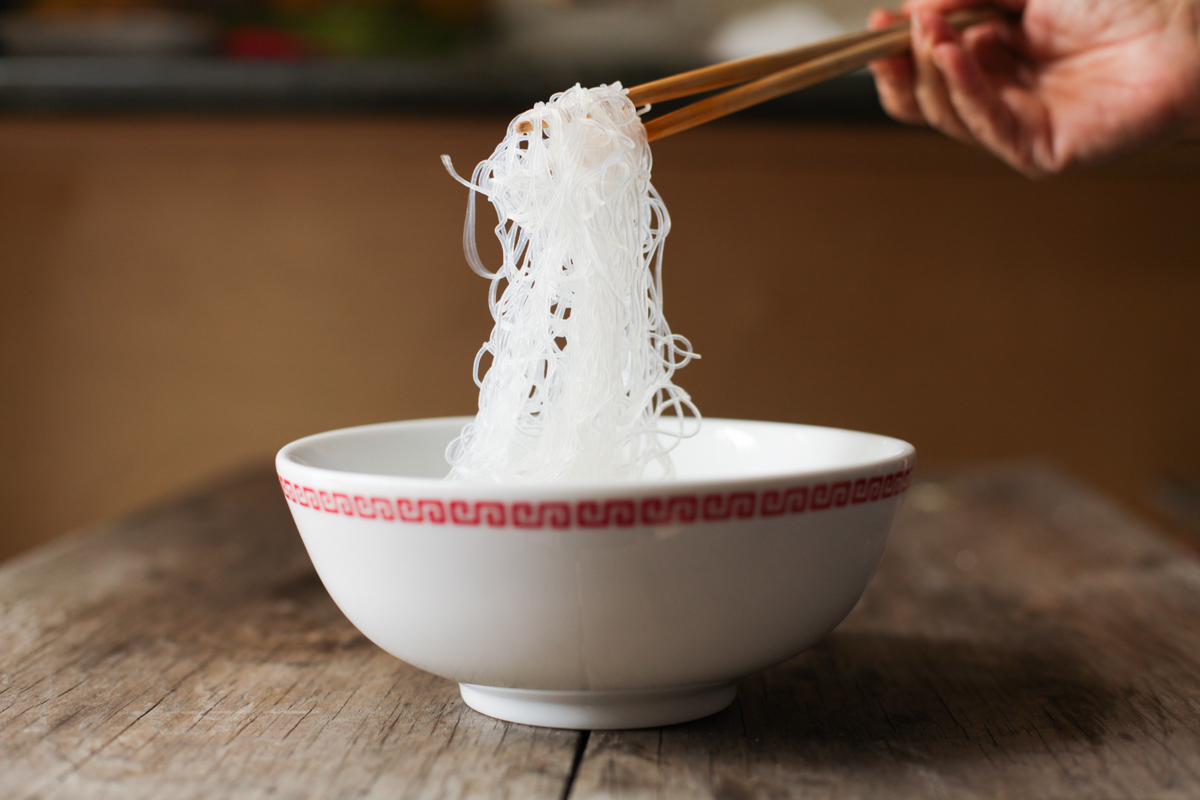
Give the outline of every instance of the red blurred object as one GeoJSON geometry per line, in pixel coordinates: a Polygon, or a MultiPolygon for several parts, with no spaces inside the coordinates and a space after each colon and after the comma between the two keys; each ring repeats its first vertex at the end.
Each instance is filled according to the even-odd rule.
{"type": "Polygon", "coordinates": [[[261,26],[246,26],[232,29],[227,32],[225,38],[225,55],[235,58],[279,60],[293,60],[311,57],[315,54],[312,48],[299,35],[283,29],[261,26]]]}

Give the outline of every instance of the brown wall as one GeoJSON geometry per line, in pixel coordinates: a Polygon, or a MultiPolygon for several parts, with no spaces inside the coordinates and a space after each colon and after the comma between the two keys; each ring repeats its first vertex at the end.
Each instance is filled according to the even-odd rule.
{"type": "MultiPolygon", "coordinates": [[[[446,151],[465,172],[500,139],[504,120],[6,120],[0,125],[0,558],[81,524],[125,512],[222,469],[268,457],[291,438],[341,425],[472,411],[471,359],[489,329],[484,284],[461,259],[460,234],[466,192],[444,174],[436,156],[446,151]]],[[[886,432],[915,442],[923,464],[1047,454],[1134,504],[1157,474],[1200,466],[1200,145],[1179,145],[1116,167],[1055,181],[1031,184],[974,152],[930,134],[891,128],[824,128],[730,122],[657,143],[655,178],[676,223],[666,248],[668,319],[704,356],[678,376],[705,414],[811,422],[886,432]]]]}

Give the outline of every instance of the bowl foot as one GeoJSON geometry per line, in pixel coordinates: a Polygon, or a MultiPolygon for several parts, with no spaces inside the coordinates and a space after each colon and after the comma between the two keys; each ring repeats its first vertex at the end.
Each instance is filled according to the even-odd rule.
{"type": "Polygon", "coordinates": [[[690,721],[718,712],[731,704],[736,694],[736,682],[729,682],[692,687],[651,690],[563,691],[531,690],[460,684],[460,692],[466,704],[478,712],[503,720],[536,726],[583,730],[623,729],[654,727],[690,721]]]}

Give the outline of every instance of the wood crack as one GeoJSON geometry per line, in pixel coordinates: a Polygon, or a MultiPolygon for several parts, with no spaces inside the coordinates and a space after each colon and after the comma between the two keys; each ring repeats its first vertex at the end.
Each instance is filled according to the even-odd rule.
{"type": "Polygon", "coordinates": [[[569,771],[559,800],[570,800],[572,795],[591,735],[591,731],[580,731],[569,771]]]}

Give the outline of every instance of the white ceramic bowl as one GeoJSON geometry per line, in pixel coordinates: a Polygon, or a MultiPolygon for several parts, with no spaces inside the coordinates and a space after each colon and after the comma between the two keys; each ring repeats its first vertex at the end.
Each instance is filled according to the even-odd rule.
{"type": "Polygon", "coordinates": [[[733,701],[736,679],[788,659],[820,640],[850,612],[882,559],[887,535],[914,464],[914,447],[894,438],[821,427],[705,418],[700,433],[673,450],[678,477],[670,481],[504,485],[487,482],[446,482],[444,450],[468,418],[448,418],[389,423],[328,432],[299,440],[281,449],[276,462],[282,486],[308,552],[329,593],[351,622],[380,647],[404,661],[460,683],[464,701],[485,714],[526,724],[583,729],[648,727],[684,721],[716,712],[733,701]]]}

